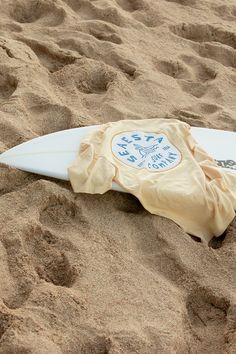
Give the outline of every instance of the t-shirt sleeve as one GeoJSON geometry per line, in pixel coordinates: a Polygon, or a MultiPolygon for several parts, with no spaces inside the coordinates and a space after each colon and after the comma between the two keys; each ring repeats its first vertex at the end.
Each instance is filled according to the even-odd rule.
{"type": "Polygon", "coordinates": [[[213,157],[208,154],[199,144],[194,138],[191,134],[189,129],[187,136],[187,142],[190,149],[194,158],[198,163],[199,165],[204,171],[209,178],[220,178],[221,176],[222,171],[217,164],[213,157]]]}
{"type": "Polygon", "coordinates": [[[95,193],[102,194],[111,189],[112,187],[112,181],[115,176],[115,166],[110,162],[103,156],[98,156],[95,152],[94,146],[89,142],[80,144],[80,148],[79,155],[73,164],[68,170],[69,178],[74,192],[81,192],[95,194],[95,193]]]}
{"type": "MultiPolygon", "coordinates": [[[[234,199],[236,195],[236,176],[230,173],[226,173],[221,167],[219,167],[213,157],[210,156],[198,143],[191,134],[189,129],[187,137],[188,146],[192,152],[193,156],[198,163],[200,167],[209,180],[214,181],[217,185],[223,192],[228,191],[234,194],[234,199]]],[[[236,201],[235,204],[236,207],[236,201]]]]}

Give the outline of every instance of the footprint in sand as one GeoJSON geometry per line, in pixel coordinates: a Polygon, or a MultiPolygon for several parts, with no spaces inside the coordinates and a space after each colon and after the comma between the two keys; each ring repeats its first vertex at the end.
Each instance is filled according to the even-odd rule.
{"type": "Polygon", "coordinates": [[[127,21],[126,20],[122,15],[117,7],[113,6],[109,6],[106,4],[104,5],[96,4],[96,2],[92,2],[88,0],[63,0],[77,15],[81,20],[98,20],[103,21],[106,23],[110,23],[120,27],[125,26],[127,21]]]}
{"type": "Polygon", "coordinates": [[[235,53],[236,45],[236,33],[228,31],[219,27],[215,27],[211,25],[195,24],[187,24],[183,23],[183,24],[172,26],[170,26],[170,30],[176,35],[184,39],[186,39],[196,43],[198,43],[198,45],[195,49],[200,56],[214,60],[226,66],[236,67],[235,53]]]}
{"type": "Polygon", "coordinates": [[[11,280],[11,289],[6,288],[6,294],[3,298],[4,304],[9,308],[13,309],[21,307],[25,302],[28,298],[33,288],[36,281],[36,274],[33,268],[29,264],[29,257],[26,251],[25,251],[21,236],[22,230],[18,230],[17,232],[13,230],[8,230],[8,234],[2,235],[2,245],[4,248],[7,261],[8,275],[11,280]]]}
{"type": "Polygon", "coordinates": [[[165,74],[174,78],[182,89],[187,93],[197,98],[203,97],[207,92],[209,88],[207,84],[210,81],[215,79],[216,75],[216,71],[208,65],[200,58],[193,56],[181,55],[177,61],[171,60],[169,61],[165,60],[155,61],[154,64],[155,68],[165,74]]]}
{"type": "Polygon", "coordinates": [[[85,19],[92,19],[93,17],[93,9],[92,5],[94,4],[90,4],[90,1],[86,0],[61,0],[66,4],[67,4],[69,8],[70,8],[82,18],[85,19]]]}
{"type": "MultiPolygon", "coordinates": [[[[215,127],[214,123],[218,120],[221,115],[223,115],[223,107],[220,105],[203,102],[200,101],[195,104],[188,107],[190,108],[173,110],[172,113],[173,117],[181,120],[193,126],[200,127],[215,128],[215,127]],[[215,117],[214,118],[214,122],[213,123],[212,118],[211,116],[215,117]]],[[[220,120],[223,121],[224,119],[220,120]]],[[[227,127],[227,122],[226,125],[227,127]]]]}
{"type": "Polygon", "coordinates": [[[65,17],[65,11],[61,8],[57,7],[53,1],[37,0],[33,0],[29,1],[26,0],[22,1],[14,1],[14,5],[11,14],[12,18],[16,21],[23,24],[32,23],[37,23],[37,25],[46,26],[56,26],[60,25],[63,21],[65,17]]]}
{"type": "Polygon", "coordinates": [[[142,10],[145,6],[145,4],[143,0],[116,0],[116,3],[124,10],[128,12],[134,12],[138,10],[142,10]]]}
{"type": "Polygon", "coordinates": [[[83,225],[87,223],[82,211],[74,202],[67,199],[63,197],[59,198],[54,196],[50,197],[46,206],[40,213],[40,217],[39,219],[42,224],[48,227],[61,230],[63,226],[67,228],[74,228],[76,224],[77,227],[83,225]]]}
{"type": "MultiPolygon", "coordinates": [[[[6,113],[1,114],[0,110],[0,115],[1,119],[0,124],[0,137],[1,141],[8,149],[15,146],[16,145],[24,142],[25,141],[27,132],[25,132],[23,124],[20,128],[16,121],[12,121],[10,119],[10,114],[6,113]]],[[[11,102],[8,103],[11,104],[11,102]]],[[[1,104],[1,99],[0,102],[1,104]]]]}
{"type": "Polygon", "coordinates": [[[186,306],[189,320],[190,330],[192,341],[191,345],[193,352],[208,354],[213,353],[223,353],[227,353],[227,341],[226,337],[227,323],[227,313],[229,309],[229,301],[224,298],[216,296],[211,290],[203,289],[198,289],[189,294],[187,299],[186,306]]]}
{"type": "Polygon", "coordinates": [[[197,98],[202,98],[209,90],[209,83],[215,79],[217,74],[215,70],[208,65],[200,58],[193,56],[184,55],[179,57],[185,64],[189,68],[189,72],[191,72],[191,79],[189,80],[184,79],[178,80],[178,83],[183,90],[187,93],[197,98]]]}
{"type": "Polygon", "coordinates": [[[89,75],[89,77],[84,77],[82,76],[80,80],[76,82],[77,89],[81,92],[87,94],[95,94],[99,95],[104,94],[107,92],[109,85],[112,81],[106,73],[101,70],[102,71],[98,71],[95,75],[89,75]]]}
{"type": "Polygon", "coordinates": [[[226,109],[221,108],[221,109],[215,117],[215,122],[221,124],[221,129],[229,130],[234,131],[236,127],[235,122],[234,113],[233,111],[229,111],[226,109]]]}
{"type": "Polygon", "coordinates": [[[16,91],[18,83],[17,79],[12,75],[8,73],[8,69],[1,68],[0,75],[0,101],[2,100],[9,99],[13,94],[16,91]]]}
{"type": "Polygon", "coordinates": [[[89,95],[93,95],[95,94],[101,96],[106,94],[109,89],[110,85],[112,85],[115,80],[117,75],[115,70],[103,63],[97,61],[84,59],[80,61],[80,65],[76,65],[69,71],[67,71],[67,76],[71,81],[71,86],[73,86],[79,91],[84,94],[89,95]]]}
{"type": "Polygon", "coordinates": [[[191,79],[191,73],[188,68],[183,61],[179,60],[158,60],[154,59],[153,62],[155,69],[156,69],[161,72],[176,79],[183,79],[187,80],[191,79]]]}
{"type": "Polygon", "coordinates": [[[135,62],[127,58],[125,58],[125,54],[123,57],[121,54],[117,54],[114,50],[114,52],[112,52],[108,61],[106,62],[110,65],[114,67],[119,69],[126,77],[127,79],[131,81],[135,80],[138,75],[139,77],[138,68],[135,62]]]}
{"type": "Polygon", "coordinates": [[[94,21],[89,22],[85,22],[82,27],[84,32],[89,34],[91,35],[100,41],[104,41],[109,42],[116,44],[121,44],[122,40],[120,36],[118,35],[114,25],[99,21],[94,20],[94,21]]]}
{"type": "Polygon", "coordinates": [[[6,331],[8,330],[15,320],[17,320],[17,316],[15,316],[11,314],[7,313],[5,309],[0,309],[0,341],[6,331]]]}
{"type": "MultiPolygon", "coordinates": [[[[40,279],[58,286],[71,287],[77,279],[80,269],[80,261],[81,263],[80,251],[68,240],[59,235],[73,233],[76,226],[78,234],[84,226],[81,217],[77,218],[75,206],[65,198],[58,199],[52,195],[48,200],[44,209],[40,211],[42,201],[39,195],[39,200],[33,198],[32,205],[43,224],[37,221],[37,223],[32,221],[20,227],[10,227],[7,232],[2,233],[2,248],[1,253],[5,256],[8,271],[11,281],[11,288],[5,281],[4,302],[6,306],[12,309],[22,307],[29,297],[32,291],[40,279]]],[[[45,185],[50,187],[51,183],[38,183],[37,185],[42,187],[45,185]]],[[[25,199],[21,203],[26,204],[25,199]]],[[[49,187],[48,194],[51,191],[49,187]]]]}
{"type": "MultiPolygon", "coordinates": [[[[5,194],[15,191],[24,187],[29,183],[37,179],[37,176],[17,169],[12,169],[8,166],[4,164],[0,166],[0,178],[1,182],[0,189],[0,197],[4,195],[5,194]]],[[[1,243],[0,245],[0,253],[1,251],[1,243]]],[[[0,128],[1,130],[1,125],[0,128]]],[[[0,258],[1,260],[1,255],[0,258]]]]}
{"type": "Polygon", "coordinates": [[[236,68],[236,50],[231,47],[223,45],[220,43],[212,43],[206,42],[208,43],[201,43],[198,48],[197,53],[202,57],[206,58],[211,59],[225,66],[226,67],[236,68]]]}
{"type": "Polygon", "coordinates": [[[202,57],[211,59],[216,61],[227,67],[236,67],[236,61],[235,57],[236,49],[236,33],[228,31],[219,27],[215,27],[211,25],[195,24],[188,24],[184,23],[179,25],[170,26],[170,30],[176,35],[184,39],[187,39],[199,45],[194,48],[198,54],[202,57]]]}
{"type": "Polygon", "coordinates": [[[25,248],[29,256],[30,261],[33,265],[35,270],[39,277],[39,278],[58,286],[71,287],[77,278],[78,273],[71,261],[70,253],[75,250],[73,245],[68,241],[61,239],[53,234],[49,231],[44,229],[39,226],[36,226],[31,229],[25,234],[24,241],[25,248]]]}
{"type": "Polygon", "coordinates": [[[213,67],[206,63],[200,58],[196,56],[190,55],[181,55],[180,58],[190,70],[192,75],[192,81],[198,82],[202,82],[203,83],[215,79],[217,74],[213,67]]]}
{"type": "Polygon", "coordinates": [[[139,22],[147,27],[156,27],[162,24],[162,19],[158,11],[153,10],[155,9],[150,5],[150,2],[143,0],[116,0],[116,2],[121,9],[127,12],[130,16],[132,20],[135,20],[135,22],[139,22]]]}
{"type": "Polygon", "coordinates": [[[208,89],[204,84],[197,82],[191,82],[181,81],[183,82],[178,82],[178,83],[182,89],[182,90],[191,95],[197,98],[201,98],[207,93],[208,89]]]}
{"type": "Polygon", "coordinates": [[[173,118],[179,119],[184,122],[188,123],[190,125],[198,127],[206,127],[207,125],[207,123],[204,115],[200,115],[199,113],[192,112],[191,110],[176,109],[178,110],[173,110],[171,116],[173,115],[173,118]]]}
{"type": "Polygon", "coordinates": [[[217,16],[224,20],[231,21],[235,21],[236,17],[236,6],[227,4],[228,5],[214,5],[213,3],[212,8],[213,10],[217,16]]]}
{"type": "Polygon", "coordinates": [[[187,6],[192,7],[196,4],[196,0],[164,0],[167,2],[172,2],[183,6],[187,6]]]}
{"type": "Polygon", "coordinates": [[[41,97],[34,94],[29,94],[27,102],[25,106],[27,109],[27,113],[30,117],[30,122],[32,130],[36,133],[42,135],[51,133],[62,130],[69,129],[71,126],[72,117],[72,113],[68,107],[57,104],[48,103],[43,101],[41,97]]]}
{"type": "Polygon", "coordinates": [[[184,39],[190,40],[190,41],[202,43],[203,42],[217,42],[222,44],[227,45],[235,49],[236,49],[236,34],[221,28],[222,27],[216,27],[211,25],[199,24],[191,24],[184,23],[177,25],[173,25],[169,27],[172,32],[176,35],[184,39]]]}
{"type": "Polygon", "coordinates": [[[234,131],[235,127],[235,121],[234,117],[233,112],[225,110],[223,106],[216,104],[198,101],[196,104],[190,106],[189,108],[183,109],[176,109],[171,112],[171,117],[181,120],[193,126],[202,127],[213,128],[213,129],[218,127],[218,121],[221,125],[221,129],[226,130],[234,131]]]}
{"type": "MultiPolygon", "coordinates": [[[[109,67],[113,67],[120,70],[124,74],[128,80],[133,81],[139,75],[137,71],[137,66],[135,62],[127,58],[125,52],[120,54],[113,48],[109,48],[106,42],[104,47],[101,46],[105,43],[100,44],[95,43],[91,44],[91,39],[87,38],[83,40],[79,39],[71,38],[59,40],[57,44],[61,47],[71,51],[76,51],[81,57],[83,56],[95,60],[93,65],[97,66],[102,67],[96,70],[101,73],[93,74],[95,77],[99,75],[103,76],[102,71],[103,73],[105,69],[105,78],[99,80],[100,82],[105,80],[107,82],[106,86],[109,86],[109,82],[111,84],[114,76],[114,71],[109,67]],[[105,68],[98,61],[98,57],[100,57],[104,63],[110,65],[105,68]],[[109,51],[109,55],[105,54],[109,51]]],[[[100,83],[98,89],[94,89],[97,91],[106,91],[102,83],[103,89],[101,90],[101,86],[100,83]]],[[[82,88],[82,90],[89,91],[89,88],[82,88]]],[[[80,67],[85,66],[81,60],[80,67]]],[[[110,41],[110,34],[109,36],[107,41],[110,41]]],[[[88,73],[87,76],[91,76],[88,73]]],[[[90,86],[89,82],[87,86],[90,86]]],[[[93,28],[91,31],[93,32],[93,28]]],[[[91,85],[94,86],[94,84],[91,85]]]]}
{"type": "Polygon", "coordinates": [[[64,51],[59,48],[58,47],[58,46],[46,43],[41,43],[38,41],[21,37],[21,38],[18,39],[20,40],[29,46],[36,55],[38,57],[39,61],[43,67],[44,67],[51,73],[53,73],[60,70],[65,66],[74,63],[78,57],[68,51],[64,51]]]}

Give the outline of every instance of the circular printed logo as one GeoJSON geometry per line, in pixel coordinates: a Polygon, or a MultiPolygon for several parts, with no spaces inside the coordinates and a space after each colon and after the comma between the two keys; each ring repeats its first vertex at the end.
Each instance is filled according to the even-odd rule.
{"type": "Polygon", "coordinates": [[[128,165],[140,169],[146,169],[150,171],[165,171],[173,168],[179,164],[181,160],[181,153],[174,145],[170,143],[166,135],[162,133],[158,134],[154,133],[149,133],[137,131],[125,132],[115,135],[112,140],[112,151],[116,158],[128,165]]]}

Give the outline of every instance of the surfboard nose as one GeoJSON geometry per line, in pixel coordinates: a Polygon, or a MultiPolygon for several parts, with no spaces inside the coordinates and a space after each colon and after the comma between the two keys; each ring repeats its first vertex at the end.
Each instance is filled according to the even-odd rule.
{"type": "Polygon", "coordinates": [[[10,165],[10,164],[13,158],[14,161],[14,152],[16,153],[18,153],[14,151],[18,149],[13,148],[8,150],[0,154],[0,163],[4,163],[5,164],[10,165]]]}
{"type": "Polygon", "coordinates": [[[96,125],[92,127],[76,128],[57,132],[38,137],[16,146],[4,152],[0,156],[0,162],[21,170],[60,179],[65,180],[69,180],[67,169],[71,166],[75,159],[78,151],[81,138],[85,136],[89,132],[96,129],[96,125]]]}

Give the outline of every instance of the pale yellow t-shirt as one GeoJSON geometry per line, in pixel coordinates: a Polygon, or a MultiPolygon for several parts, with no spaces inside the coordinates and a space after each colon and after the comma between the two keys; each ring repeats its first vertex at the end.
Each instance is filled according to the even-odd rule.
{"type": "Polygon", "coordinates": [[[236,176],[224,172],[216,163],[197,143],[190,134],[190,126],[183,122],[171,119],[148,119],[144,120],[124,120],[102,125],[97,129],[84,138],[80,146],[79,154],[73,165],[68,169],[70,181],[75,192],[98,193],[103,193],[111,189],[113,180],[126,190],[135,195],[149,212],[172,219],[188,233],[199,237],[204,240],[209,241],[212,237],[221,235],[235,216],[236,202],[236,176]]]}

